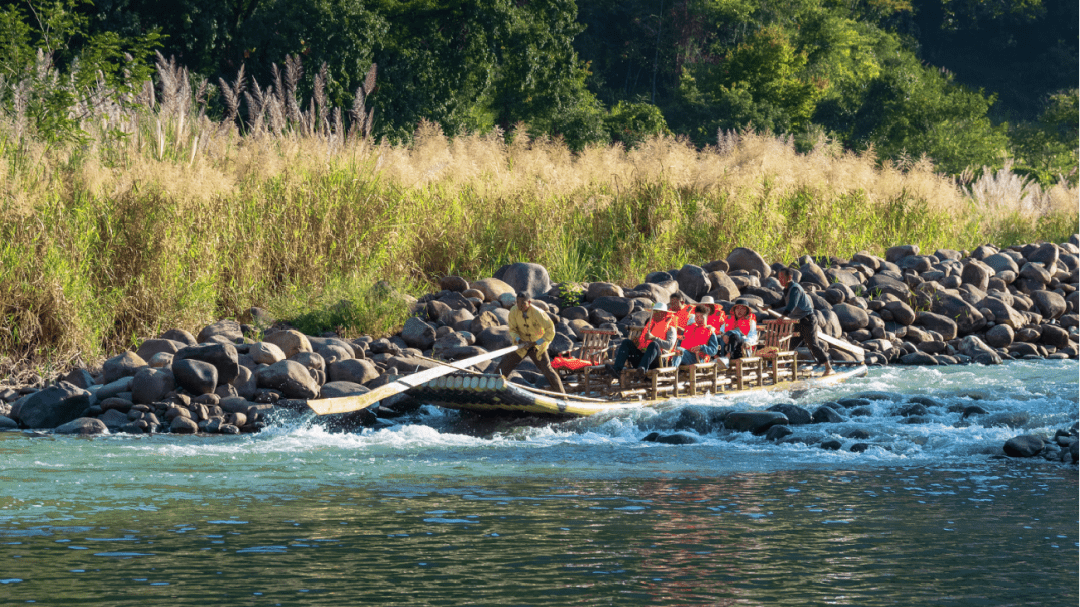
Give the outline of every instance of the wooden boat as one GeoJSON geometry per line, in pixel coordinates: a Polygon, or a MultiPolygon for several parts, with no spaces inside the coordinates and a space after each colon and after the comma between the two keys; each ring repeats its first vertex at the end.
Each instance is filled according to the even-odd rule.
{"type": "MultiPolygon", "coordinates": [[[[564,396],[549,392],[543,393],[513,383],[498,375],[456,372],[433,380],[407,392],[415,401],[447,408],[487,413],[506,412],[563,417],[583,417],[605,412],[638,407],[652,407],[679,398],[688,398],[706,393],[693,395],[689,392],[655,398],[640,390],[631,390],[624,396],[621,391],[608,398],[579,398],[572,394],[564,396]]],[[[839,384],[853,378],[865,375],[868,371],[865,365],[859,366],[824,377],[804,377],[797,379],[744,387],[740,390],[721,390],[720,395],[740,395],[762,391],[789,391],[796,392],[839,384]]],[[[682,384],[684,390],[688,390],[688,381],[682,384]]]]}
{"type": "MultiPolygon", "coordinates": [[[[586,330],[576,359],[585,365],[564,375],[563,383],[568,394],[560,394],[513,383],[500,375],[485,374],[468,370],[467,366],[493,359],[515,349],[510,347],[455,363],[437,361],[441,366],[402,378],[364,395],[307,401],[308,406],[319,415],[356,411],[391,395],[403,392],[415,402],[481,412],[504,412],[573,417],[633,407],[652,406],[676,398],[775,390],[799,391],[836,384],[868,373],[864,365],[818,378],[805,365],[801,368],[795,352],[786,347],[792,335],[793,320],[765,321],[761,343],[745,357],[733,360],[722,359],[698,364],[675,366],[673,356],[666,357],[659,368],[644,372],[625,370],[617,380],[609,374],[603,364],[613,354],[610,339],[618,334],[612,331],[586,330]]],[[[841,342],[842,346],[850,349],[861,358],[859,347],[841,342]]]]}

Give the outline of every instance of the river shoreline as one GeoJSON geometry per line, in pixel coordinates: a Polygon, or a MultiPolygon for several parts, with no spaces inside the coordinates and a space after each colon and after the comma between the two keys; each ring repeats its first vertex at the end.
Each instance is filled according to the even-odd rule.
{"type": "MultiPolygon", "coordinates": [[[[493,277],[470,281],[458,276],[442,277],[439,290],[409,302],[414,314],[393,337],[344,339],[333,334],[305,335],[253,308],[243,323],[227,319],[206,326],[196,335],[174,328],[108,360],[98,369],[75,369],[37,385],[0,387],[0,429],[50,429],[58,433],[151,432],[240,434],[259,431],[279,412],[304,410],[306,399],[362,394],[412,372],[438,365],[430,359],[453,361],[511,345],[506,323],[515,292],[528,292],[557,325],[550,351],[572,353],[584,329],[599,328],[626,334],[631,326],[645,324],[652,303],[679,293],[691,304],[708,295],[727,310],[736,298],[751,302],[759,312],[782,307],[782,293],[774,273],[783,265],[769,264],[751,249],[739,248],[720,261],[647,274],[641,284],[628,288],[609,283],[552,284],[543,266],[523,262],[502,267],[493,277]]],[[[924,256],[915,245],[892,247],[883,258],[861,253],[848,260],[801,258],[792,267],[813,301],[822,332],[864,348],[868,365],[997,365],[1009,360],[1077,359],[1078,311],[1077,281],[1080,237],[1063,244],[1042,243],[998,249],[987,244],[972,251],[939,250],[924,256]]],[[[327,423],[346,430],[384,424],[417,408],[405,395],[397,395],[356,413],[333,416],[327,423]]],[[[1028,457],[1054,450],[1065,460],[1071,447],[1075,463],[1076,428],[1064,428],[1054,437],[1021,437],[1021,447],[1005,446],[1006,454],[1028,457]]],[[[806,412],[816,421],[830,422],[860,414],[859,405],[839,404],[830,412],[806,412]]],[[[533,387],[549,387],[537,369],[526,361],[510,378],[533,387]]],[[[835,347],[829,354],[836,364],[855,362],[849,354],[835,347]]],[[[918,418],[918,405],[903,414],[918,418]]],[[[406,297],[387,289],[386,297],[406,297]]],[[[497,359],[480,369],[493,370],[497,359]]],[[[800,358],[811,358],[800,346],[800,358]]]]}

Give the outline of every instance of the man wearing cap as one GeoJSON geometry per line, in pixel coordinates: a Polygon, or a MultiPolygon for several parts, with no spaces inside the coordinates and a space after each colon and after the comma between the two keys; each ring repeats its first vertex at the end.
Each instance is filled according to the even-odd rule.
{"type": "Polygon", "coordinates": [[[526,356],[530,357],[555,391],[565,394],[562,382],[552,367],[547,349],[555,335],[554,323],[547,315],[531,304],[531,296],[525,292],[518,292],[516,299],[516,303],[509,313],[508,325],[511,338],[522,347],[517,350],[504,356],[497,369],[498,373],[507,376],[519,365],[526,356]]]}
{"type": "Polygon", "coordinates": [[[784,288],[784,295],[786,306],[781,315],[798,321],[797,325],[799,333],[803,341],[814,357],[818,364],[825,364],[824,376],[832,374],[833,370],[830,359],[821,346],[818,337],[818,330],[817,319],[811,301],[800,284],[792,280],[791,269],[782,267],[777,274],[777,279],[784,288]]]}
{"type": "Polygon", "coordinates": [[[645,326],[637,340],[624,339],[618,347],[613,364],[605,365],[606,370],[616,378],[620,378],[627,361],[641,372],[659,366],[660,355],[674,348],[677,338],[677,326],[674,318],[669,315],[666,304],[656,302],[652,309],[652,317],[645,326]]]}

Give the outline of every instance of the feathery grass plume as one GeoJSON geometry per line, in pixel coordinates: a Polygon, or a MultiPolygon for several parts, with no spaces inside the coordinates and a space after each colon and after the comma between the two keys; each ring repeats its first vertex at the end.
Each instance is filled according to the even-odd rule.
{"type": "Polygon", "coordinates": [[[260,135],[265,132],[264,118],[266,110],[266,104],[263,92],[257,81],[253,78],[250,92],[244,91],[244,97],[247,103],[248,114],[249,132],[254,135],[260,135]]]}
{"type": "Polygon", "coordinates": [[[315,77],[312,101],[314,105],[315,132],[321,135],[326,135],[329,125],[328,118],[326,90],[328,75],[328,70],[327,65],[324,61],[315,77]]]}
{"type": "Polygon", "coordinates": [[[244,75],[246,65],[242,63],[239,69],[235,80],[232,86],[222,78],[218,78],[221,86],[221,91],[226,107],[226,115],[223,122],[226,124],[231,124],[235,121],[239,114],[240,101],[242,96],[246,91],[246,81],[244,75]]]}
{"type": "Polygon", "coordinates": [[[284,73],[285,87],[283,92],[287,118],[297,124],[302,124],[303,119],[296,95],[297,93],[297,86],[303,74],[303,70],[301,61],[298,55],[286,55],[284,73]]]}

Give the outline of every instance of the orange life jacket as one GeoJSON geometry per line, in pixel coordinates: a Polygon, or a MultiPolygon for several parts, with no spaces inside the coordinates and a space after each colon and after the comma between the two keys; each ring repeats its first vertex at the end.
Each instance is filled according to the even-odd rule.
{"type": "Polygon", "coordinates": [[[715,334],[713,327],[709,325],[695,325],[689,327],[686,331],[680,346],[684,349],[689,350],[695,347],[704,345],[708,343],[710,337],[715,334]]]}
{"type": "Polygon", "coordinates": [[[662,340],[666,339],[668,330],[673,320],[671,316],[667,316],[662,320],[657,322],[652,319],[649,320],[638,339],[638,349],[644,351],[652,339],[657,339],[662,340]]]}
{"type": "Polygon", "coordinates": [[[735,316],[728,316],[725,324],[726,330],[738,329],[744,336],[748,336],[751,330],[752,323],[756,324],[756,316],[752,313],[737,320],[735,316]]]}

